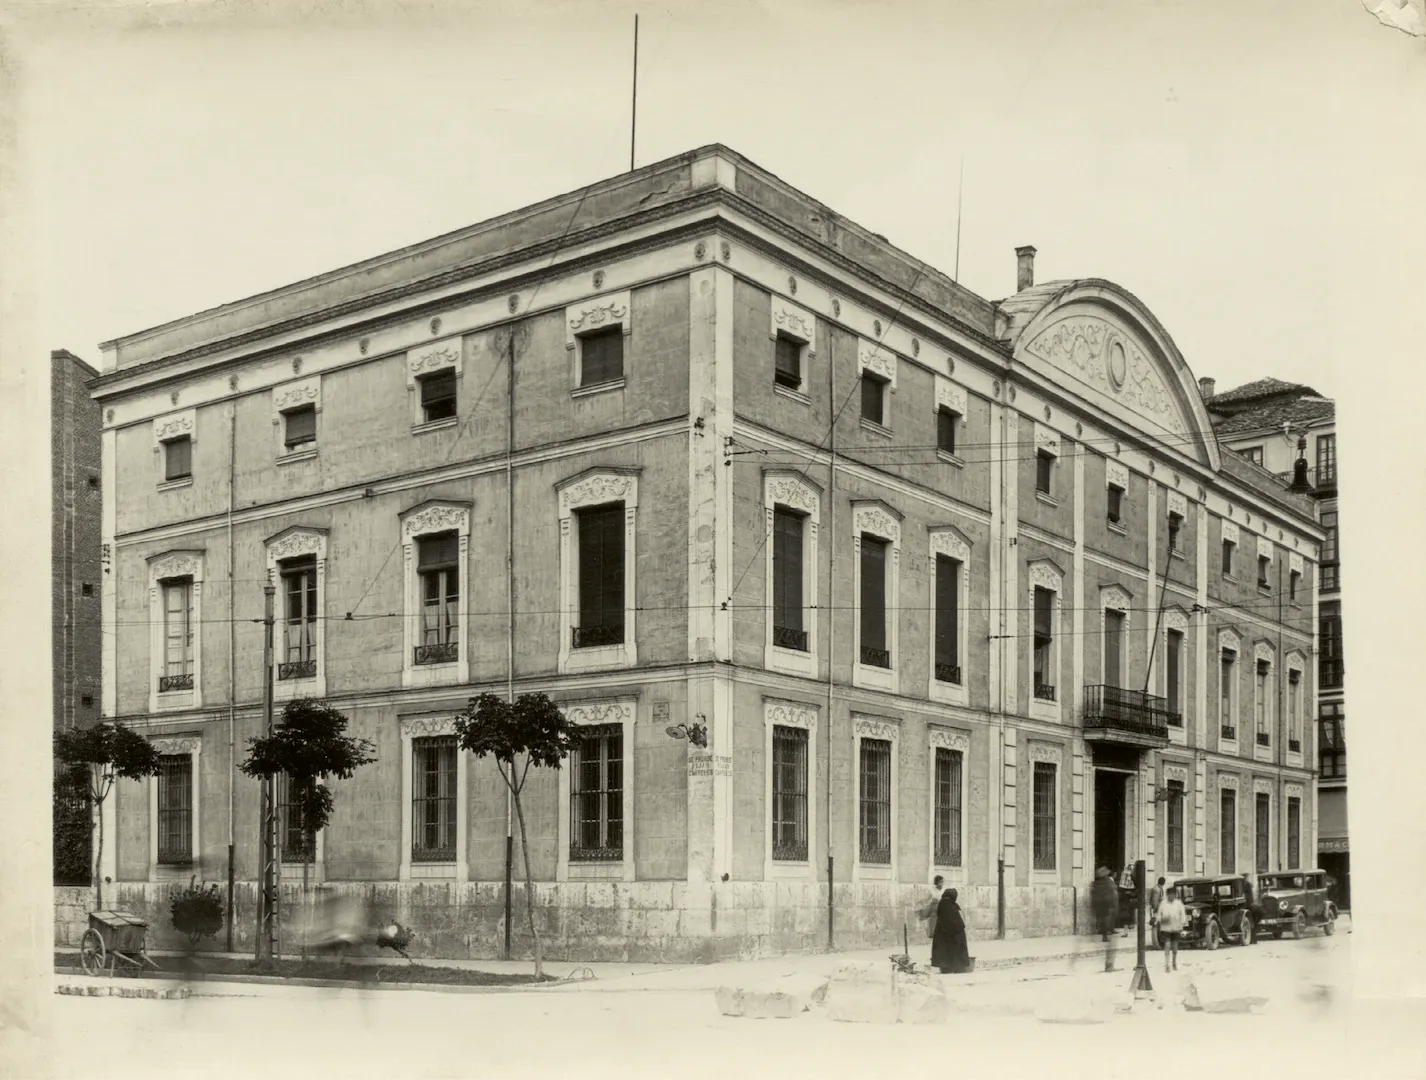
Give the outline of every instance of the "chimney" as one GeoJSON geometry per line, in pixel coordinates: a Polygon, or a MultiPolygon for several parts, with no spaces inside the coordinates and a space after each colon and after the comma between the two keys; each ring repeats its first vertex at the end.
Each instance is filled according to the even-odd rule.
{"type": "Polygon", "coordinates": [[[1299,435],[1297,446],[1298,455],[1294,465],[1294,473],[1293,480],[1288,489],[1295,494],[1309,494],[1314,490],[1313,485],[1308,476],[1308,463],[1306,457],[1306,440],[1305,435],[1299,435]]]}
{"type": "Polygon", "coordinates": [[[1198,380],[1201,396],[1205,402],[1215,396],[1216,381],[1212,378],[1202,377],[1198,380]]]}
{"type": "Polygon", "coordinates": [[[1034,271],[1033,267],[1036,250],[1033,246],[1016,247],[1017,263],[1017,293],[1033,287],[1034,281],[1034,271]]]}

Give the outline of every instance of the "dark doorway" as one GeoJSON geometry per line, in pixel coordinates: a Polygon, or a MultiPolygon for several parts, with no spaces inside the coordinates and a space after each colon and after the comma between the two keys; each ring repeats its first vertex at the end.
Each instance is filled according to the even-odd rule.
{"type": "Polygon", "coordinates": [[[1328,887],[1328,897],[1336,904],[1339,911],[1350,911],[1351,902],[1350,895],[1349,857],[1346,852],[1320,853],[1318,864],[1333,880],[1333,884],[1328,887]]]}
{"type": "Polygon", "coordinates": [[[1126,857],[1125,821],[1126,815],[1126,774],[1103,769],[1096,769],[1094,773],[1094,857],[1096,865],[1107,867],[1117,880],[1125,865],[1126,857]]]}

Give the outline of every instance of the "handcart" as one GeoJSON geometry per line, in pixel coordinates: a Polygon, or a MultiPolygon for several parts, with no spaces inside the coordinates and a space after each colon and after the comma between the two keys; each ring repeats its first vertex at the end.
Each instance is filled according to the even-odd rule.
{"type": "Polygon", "coordinates": [[[112,974],[124,973],[140,975],[146,965],[158,970],[158,966],[146,953],[147,922],[127,912],[107,910],[89,913],[89,926],[81,939],[80,950],[81,966],[87,974],[96,976],[106,969],[112,974]]]}

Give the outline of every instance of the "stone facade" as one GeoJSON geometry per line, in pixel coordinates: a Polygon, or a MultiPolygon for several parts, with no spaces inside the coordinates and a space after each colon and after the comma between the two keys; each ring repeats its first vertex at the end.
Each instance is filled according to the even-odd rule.
{"type": "Polygon", "coordinates": [[[97,396],[104,410],[105,530],[117,567],[106,581],[105,708],[192,761],[192,852],[159,854],[155,781],[117,786],[106,850],[121,902],[163,921],[166,890],[191,876],[222,881],[231,837],[242,941],[256,862],[257,788],[232,761],[260,725],[263,586],[292,551],[316,560],[315,661],[277,695],[321,692],[377,747],[378,762],[333,785],[337,813],[318,842],[315,877],[411,924],[423,955],[490,957],[503,946],[506,792],[490,764],[463,760],[455,777],[456,844],[445,864],[413,858],[413,746],[481,691],[545,691],[579,721],[618,725],[622,834],[596,859],[574,858],[571,769],[532,773],[523,803],[547,956],[558,959],[708,959],[826,948],[854,948],[896,943],[937,872],[958,888],[973,936],[996,934],[1002,862],[1006,936],[1063,933],[1087,926],[1087,884],[1096,861],[1095,786],[1111,742],[1124,742],[1115,844],[1163,871],[1172,847],[1187,873],[1213,867],[1212,778],[1229,766],[1253,781],[1309,775],[1273,733],[1265,746],[1218,741],[1216,638],[1228,626],[1244,642],[1239,697],[1251,703],[1253,644],[1263,637],[1311,658],[1312,622],[1209,570],[1219,519],[1312,565],[1319,536],[1308,509],[1224,469],[1186,366],[1161,326],[1130,294],[1105,282],[1056,283],[992,305],[841,218],[807,232],[808,199],[729,150],[713,146],[555,201],[593,208],[551,257],[551,203],[372,264],[108,344],[97,396]],[[622,502],[623,640],[592,644],[578,636],[581,510],[622,502]],[[1089,689],[1103,684],[1106,610],[1126,618],[1114,685],[1164,691],[1164,633],[1179,634],[1180,722],[1145,737],[1130,725],[1085,725],[1089,689]],[[454,647],[435,665],[414,661],[419,536],[436,528],[456,533],[461,574],[454,647]],[[187,581],[195,629],[192,687],[165,677],[163,583],[187,581]],[[622,375],[587,384],[598,357],[588,332],[619,327],[622,375]],[[422,378],[449,370],[455,382],[454,418],[422,413],[422,378]],[[1035,587],[1055,593],[1049,664],[1035,663],[1035,587]],[[314,408],[316,440],[287,445],[285,408],[314,408]],[[167,476],[165,440],[189,438],[191,476],[167,476]],[[1183,816],[1155,815],[1154,791],[1182,778],[1183,816]],[[1109,477],[1125,490],[1119,522],[1105,522],[1109,477]],[[706,748],[667,735],[680,726],[707,730],[706,748]],[[1170,513],[1183,521],[1176,555],[1164,543],[1170,513]],[[1041,491],[1041,453],[1053,453],[1051,491],[1041,491]],[[954,446],[944,440],[940,409],[954,413],[954,446]],[[773,539],[795,515],[799,539],[773,539]]]}

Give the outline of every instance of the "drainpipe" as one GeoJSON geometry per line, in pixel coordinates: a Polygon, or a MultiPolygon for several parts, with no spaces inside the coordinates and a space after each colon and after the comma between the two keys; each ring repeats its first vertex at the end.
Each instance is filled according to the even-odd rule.
{"type": "Polygon", "coordinates": [[[229,758],[228,785],[227,890],[226,931],[226,950],[230,953],[234,951],[235,875],[235,811],[234,772],[236,767],[235,756],[235,684],[236,662],[235,631],[235,568],[234,535],[236,420],[236,397],[233,397],[230,410],[230,440],[227,526],[229,614],[228,621],[229,671],[228,742],[229,758]]]}
{"type": "MultiPolygon", "coordinates": [[[[516,324],[512,323],[509,332],[507,367],[507,449],[506,458],[507,504],[507,593],[509,610],[507,616],[507,700],[513,704],[515,632],[515,579],[513,562],[514,554],[514,508],[515,500],[513,487],[514,415],[514,373],[516,324]]],[[[512,953],[513,799],[511,789],[506,785],[506,809],[504,958],[510,960],[512,953]]],[[[512,760],[512,780],[514,764],[512,760]]]]}
{"type": "MultiPolygon", "coordinates": [[[[1005,854],[1004,827],[1005,704],[1006,635],[1006,610],[1009,605],[1006,591],[1007,561],[1015,555],[1010,544],[1006,544],[1001,563],[1000,599],[998,647],[1000,654],[998,668],[999,694],[997,704],[998,721],[995,759],[996,777],[992,789],[995,793],[995,822],[998,844],[997,873],[997,939],[1004,940],[1006,932],[1005,854]]],[[[999,492],[1001,533],[1003,539],[1007,529],[1006,512],[1006,454],[1008,443],[1007,405],[1001,405],[999,446],[1001,459],[999,492]]]]}
{"type": "MultiPolygon", "coordinates": [[[[835,477],[836,463],[834,418],[829,432],[830,469],[828,489],[829,583],[827,608],[828,614],[828,643],[827,712],[825,728],[827,735],[827,764],[826,793],[827,797],[826,836],[828,897],[827,920],[827,949],[832,952],[834,945],[834,895],[833,816],[833,713],[835,662],[835,633],[837,610],[834,601],[837,532],[835,526],[835,477]]],[[[828,333],[829,409],[835,402],[835,333],[828,333]]]]}

